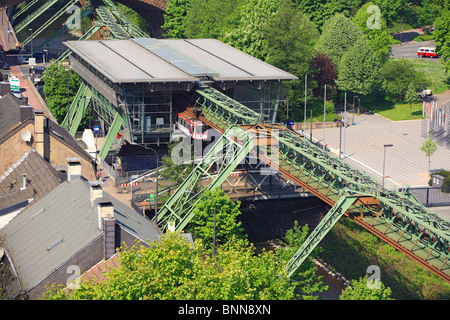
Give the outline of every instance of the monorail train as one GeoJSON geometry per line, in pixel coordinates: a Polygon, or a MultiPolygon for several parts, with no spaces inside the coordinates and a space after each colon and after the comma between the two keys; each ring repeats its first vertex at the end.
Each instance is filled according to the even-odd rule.
{"type": "Polygon", "coordinates": [[[189,118],[179,113],[177,115],[177,126],[185,135],[189,136],[194,139],[200,140],[204,140],[208,138],[208,126],[201,121],[190,118],[189,118]]]}

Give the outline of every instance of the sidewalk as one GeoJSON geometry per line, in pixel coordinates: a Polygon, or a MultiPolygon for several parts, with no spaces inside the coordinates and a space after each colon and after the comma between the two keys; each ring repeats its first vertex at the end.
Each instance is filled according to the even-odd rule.
{"type": "MultiPolygon", "coordinates": [[[[32,88],[32,83],[25,79],[18,65],[11,65],[10,63],[11,76],[15,76],[20,80],[20,84],[22,91],[23,95],[28,98],[28,104],[32,106],[35,110],[44,110],[44,114],[49,118],[54,121],[55,120],[42,98],[37,96],[37,91],[32,88]]],[[[16,48],[17,39],[13,31],[9,36],[8,34],[8,28],[13,29],[10,23],[6,14],[6,10],[0,10],[0,43],[2,44],[5,51],[16,48]]]]}
{"type": "MultiPolygon", "coordinates": [[[[421,136],[421,126],[422,120],[392,121],[376,114],[370,115],[355,115],[355,125],[350,125],[345,131],[342,127],[342,153],[344,149],[344,141],[345,145],[346,162],[371,176],[378,181],[382,183],[382,177],[384,157],[384,144],[393,144],[393,147],[386,147],[385,176],[385,187],[390,188],[408,185],[413,186],[423,186],[428,185],[428,159],[420,149],[426,139],[421,136]]],[[[450,170],[450,149],[438,146],[438,150],[431,156],[431,169],[441,169],[450,170]]],[[[340,132],[340,128],[325,128],[325,143],[338,155],[340,132]]],[[[313,141],[323,141],[323,129],[313,130],[313,141]]],[[[352,119],[352,114],[348,114],[349,124],[352,119]]]]}

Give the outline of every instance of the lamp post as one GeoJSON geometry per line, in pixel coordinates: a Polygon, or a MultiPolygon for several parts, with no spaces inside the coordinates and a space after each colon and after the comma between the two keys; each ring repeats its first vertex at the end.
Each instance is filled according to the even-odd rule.
{"type": "MultiPolygon", "coordinates": [[[[33,56],[33,38],[32,38],[31,39],[30,44],[31,48],[30,53],[30,58],[34,57],[33,56]]],[[[30,32],[30,36],[32,37],[32,32],[33,34],[33,29],[30,28],[29,30],[30,32]]]]}
{"type": "Polygon", "coordinates": [[[215,252],[216,234],[216,205],[214,201],[211,197],[201,194],[197,194],[189,190],[186,190],[183,192],[195,195],[197,195],[205,197],[209,199],[213,202],[214,208],[214,219],[213,236],[213,257],[215,256],[215,252]]]}
{"type": "Polygon", "coordinates": [[[158,222],[157,213],[158,215],[158,179],[159,173],[158,171],[159,167],[158,158],[158,154],[155,150],[151,148],[140,144],[134,143],[131,144],[134,145],[138,145],[155,153],[156,157],[156,174],[155,193],[155,224],[159,223],[158,222]]]}
{"type": "Polygon", "coordinates": [[[383,168],[382,185],[382,189],[384,189],[384,185],[385,171],[385,165],[386,153],[386,149],[387,147],[391,147],[394,145],[392,144],[384,144],[384,153],[383,168]]]}

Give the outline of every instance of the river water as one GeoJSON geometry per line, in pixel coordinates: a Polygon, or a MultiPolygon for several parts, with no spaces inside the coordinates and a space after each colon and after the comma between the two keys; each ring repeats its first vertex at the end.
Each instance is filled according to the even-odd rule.
{"type": "MultiPolygon", "coordinates": [[[[277,246],[281,239],[283,239],[287,230],[292,228],[296,219],[301,226],[307,224],[311,232],[326,214],[330,207],[315,197],[308,197],[289,200],[268,200],[253,202],[242,202],[241,207],[242,213],[239,218],[248,237],[258,250],[264,249],[269,250],[277,246]]],[[[329,274],[329,270],[318,266],[317,275],[323,276],[322,281],[325,285],[328,285],[328,291],[316,295],[327,300],[338,300],[341,292],[346,286],[342,281],[329,274]]]]}

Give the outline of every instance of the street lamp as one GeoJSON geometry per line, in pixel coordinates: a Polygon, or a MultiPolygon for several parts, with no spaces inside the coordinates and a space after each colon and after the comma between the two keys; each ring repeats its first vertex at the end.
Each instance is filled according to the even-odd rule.
{"type": "Polygon", "coordinates": [[[158,170],[159,166],[158,159],[158,153],[153,149],[149,147],[136,143],[133,142],[132,145],[139,145],[139,146],[154,152],[156,156],[156,176],[155,195],[155,223],[157,226],[158,220],[157,216],[158,212],[158,177],[159,175],[158,170]]]}
{"type": "Polygon", "coordinates": [[[189,190],[186,190],[183,192],[195,195],[197,195],[205,197],[209,199],[213,202],[214,208],[214,220],[213,237],[213,252],[212,256],[214,257],[215,256],[215,252],[216,234],[216,205],[214,201],[211,197],[201,194],[197,194],[189,190]]]}
{"type": "Polygon", "coordinates": [[[30,32],[31,40],[30,45],[31,47],[30,58],[34,57],[33,56],[33,40],[32,35],[33,29],[30,28],[29,30],[30,32]]]}
{"type": "Polygon", "coordinates": [[[384,189],[384,185],[385,171],[385,165],[386,153],[386,149],[387,147],[391,147],[394,145],[392,144],[384,144],[384,153],[383,168],[382,185],[382,189],[384,189]]]}

